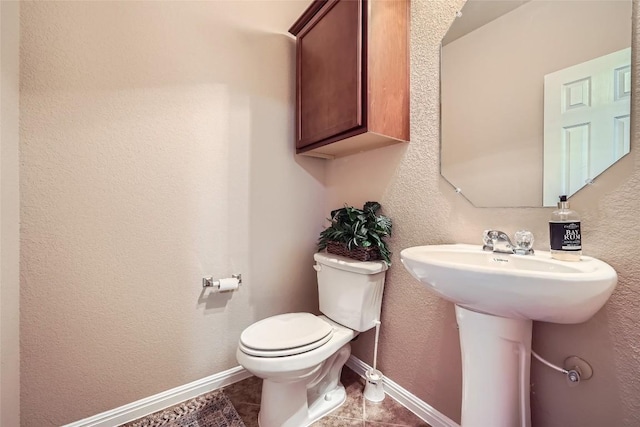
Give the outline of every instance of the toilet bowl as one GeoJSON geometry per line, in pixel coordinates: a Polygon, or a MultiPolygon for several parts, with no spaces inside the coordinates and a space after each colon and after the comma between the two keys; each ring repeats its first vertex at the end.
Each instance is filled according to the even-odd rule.
{"type": "MultiPolygon", "coordinates": [[[[308,425],[340,406],[344,402],[346,395],[344,388],[339,382],[342,367],[350,355],[351,351],[349,342],[357,335],[356,331],[344,327],[323,316],[315,316],[309,313],[290,313],[263,320],[265,328],[286,319],[285,324],[292,324],[298,321],[309,323],[307,316],[325,324],[329,330],[325,336],[318,340],[295,347],[270,350],[256,349],[259,345],[250,341],[246,336],[242,337],[237,352],[238,362],[249,371],[263,379],[262,399],[259,420],[260,427],[280,426],[285,427],[300,427],[308,425]],[[273,356],[266,355],[271,351],[273,356]]],[[[283,330],[276,327],[270,330],[274,336],[283,330]]]]}
{"type": "Polygon", "coordinates": [[[318,277],[320,309],[324,314],[319,316],[309,313],[287,313],[266,318],[251,325],[242,332],[236,354],[238,362],[246,369],[263,380],[261,406],[258,420],[260,427],[305,427],[339,407],[346,400],[346,392],[339,380],[342,369],[351,352],[350,342],[361,332],[372,328],[379,318],[387,264],[383,262],[362,262],[339,256],[318,253],[314,255],[318,277]]]}

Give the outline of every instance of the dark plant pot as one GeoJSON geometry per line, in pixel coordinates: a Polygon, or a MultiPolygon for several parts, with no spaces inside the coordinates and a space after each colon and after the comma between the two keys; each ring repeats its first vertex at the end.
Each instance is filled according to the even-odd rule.
{"type": "Polygon", "coordinates": [[[327,252],[329,253],[343,256],[361,261],[368,261],[381,260],[382,258],[379,251],[377,247],[364,248],[360,247],[356,247],[350,251],[346,245],[341,243],[335,242],[327,242],[327,252]]]}

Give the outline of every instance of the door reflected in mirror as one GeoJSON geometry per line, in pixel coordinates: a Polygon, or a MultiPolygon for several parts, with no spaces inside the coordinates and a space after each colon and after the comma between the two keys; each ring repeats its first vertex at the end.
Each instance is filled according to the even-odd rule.
{"type": "Polygon", "coordinates": [[[630,80],[631,49],[627,48],[545,75],[544,80],[544,145],[543,206],[555,206],[559,195],[572,195],[593,180],[630,151],[630,107],[631,87],[630,80]]]}
{"type": "Polygon", "coordinates": [[[631,1],[501,1],[469,0],[443,40],[441,63],[441,174],[477,207],[555,206],[559,194],[572,194],[585,186],[630,151],[629,110],[631,91],[630,56],[631,36],[631,1]]]}

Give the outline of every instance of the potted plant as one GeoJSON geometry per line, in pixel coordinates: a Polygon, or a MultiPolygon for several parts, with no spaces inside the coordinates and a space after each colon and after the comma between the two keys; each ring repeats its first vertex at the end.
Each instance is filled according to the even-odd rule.
{"type": "Polygon", "coordinates": [[[347,205],[331,212],[330,226],[321,232],[318,242],[318,252],[327,248],[327,252],[345,256],[363,261],[376,260],[383,260],[391,264],[390,258],[391,254],[384,239],[387,236],[391,235],[392,227],[392,222],[390,218],[376,214],[382,206],[377,202],[366,202],[362,210],[347,205]]]}

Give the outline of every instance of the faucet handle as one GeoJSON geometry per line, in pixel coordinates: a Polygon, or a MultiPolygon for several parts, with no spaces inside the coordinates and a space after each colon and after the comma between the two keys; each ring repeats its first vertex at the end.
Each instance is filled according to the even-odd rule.
{"type": "Polygon", "coordinates": [[[516,254],[523,255],[533,254],[534,252],[532,247],[534,242],[534,237],[532,233],[526,230],[520,230],[515,233],[515,247],[514,251],[516,254]]]}
{"type": "Polygon", "coordinates": [[[483,250],[490,251],[494,251],[496,248],[496,244],[499,244],[499,246],[505,245],[509,250],[513,246],[508,235],[504,232],[499,230],[492,229],[488,230],[484,230],[483,235],[483,250]]]}
{"type": "Polygon", "coordinates": [[[495,234],[496,234],[496,230],[484,230],[483,233],[483,250],[489,251],[493,251],[493,243],[496,237],[495,234]]]}

